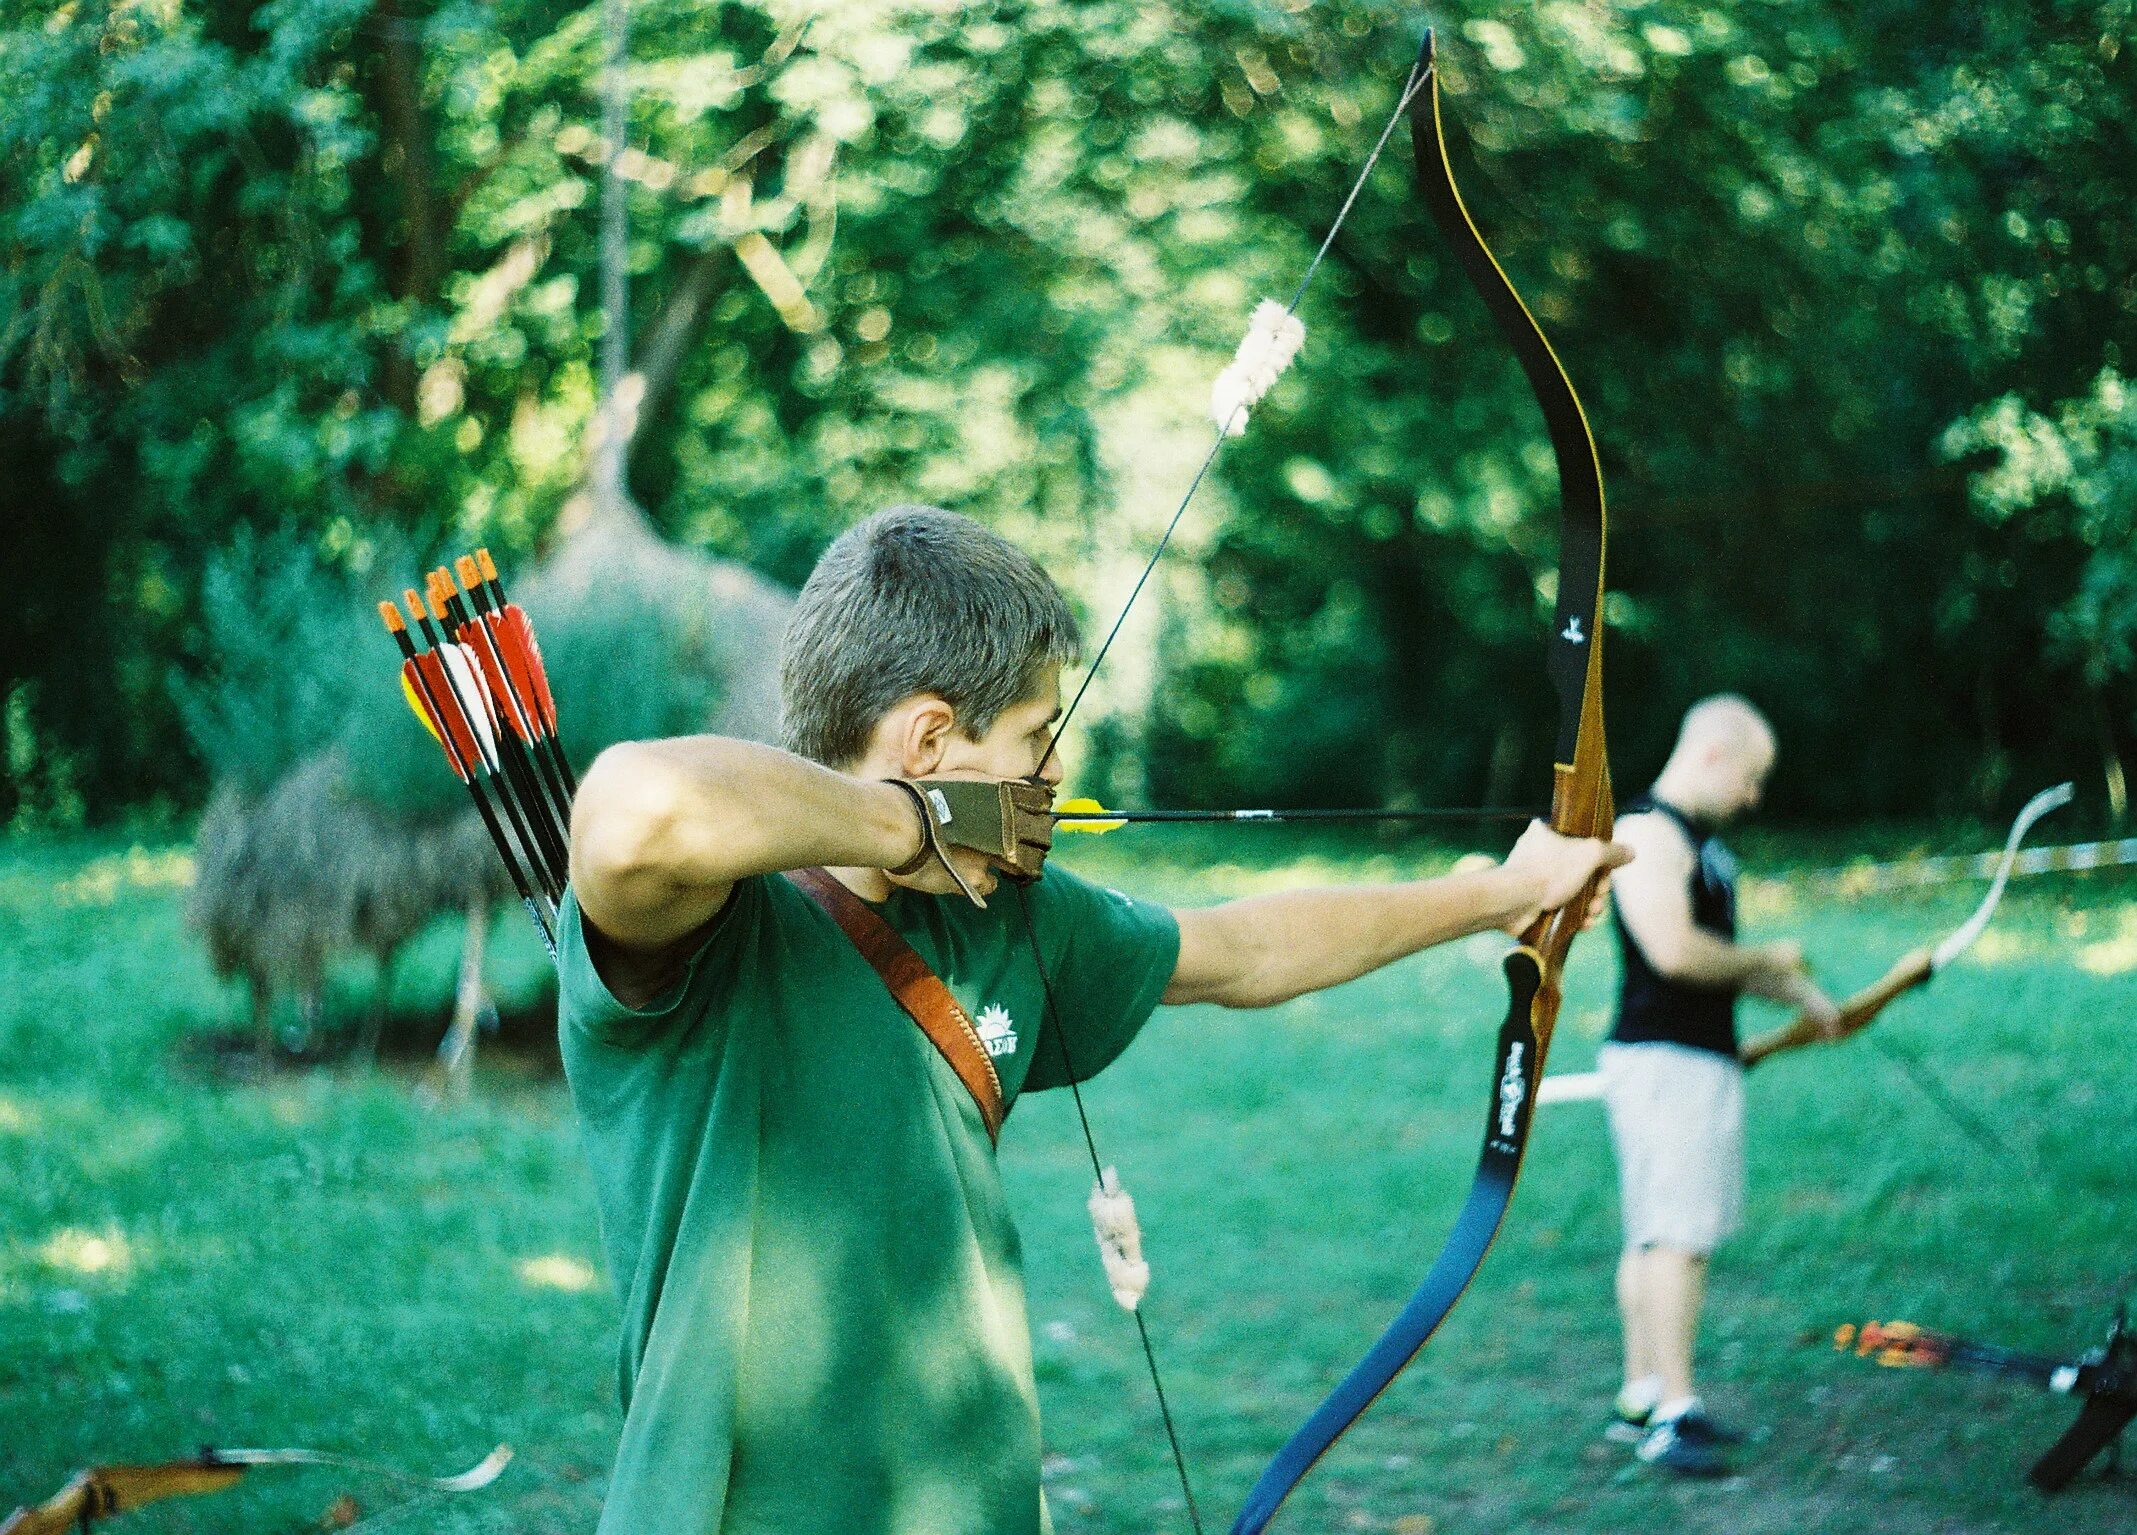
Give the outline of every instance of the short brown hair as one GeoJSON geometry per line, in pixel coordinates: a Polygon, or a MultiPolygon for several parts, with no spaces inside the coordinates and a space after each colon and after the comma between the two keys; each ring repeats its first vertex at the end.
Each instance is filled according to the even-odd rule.
{"type": "Polygon", "coordinates": [[[781,667],[783,739],[790,750],[829,766],[844,767],[860,759],[878,722],[899,700],[930,692],[952,706],[964,735],[976,738],[990,729],[1001,712],[1029,695],[1041,666],[1071,662],[1081,646],[1077,621],[1057,585],[1028,555],[972,519],[930,506],[904,505],[881,510],[843,533],[824,551],[800,593],[786,635],[781,667]]]}

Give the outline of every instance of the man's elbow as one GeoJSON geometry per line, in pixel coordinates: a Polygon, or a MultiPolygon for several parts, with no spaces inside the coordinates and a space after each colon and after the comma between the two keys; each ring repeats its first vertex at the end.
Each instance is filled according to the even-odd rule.
{"type": "Polygon", "coordinates": [[[670,840],[666,829],[675,822],[677,795],[670,776],[643,743],[624,742],[606,748],[590,765],[573,800],[569,856],[572,881],[584,902],[591,893],[600,905],[600,895],[643,883],[657,875],[660,851],[670,840]]]}
{"type": "Polygon", "coordinates": [[[1257,1009],[1276,1006],[1294,999],[1314,988],[1249,965],[1243,965],[1227,972],[1190,979],[1178,977],[1160,1000],[1169,1005],[1207,1004],[1233,1009],[1257,1009]]]}

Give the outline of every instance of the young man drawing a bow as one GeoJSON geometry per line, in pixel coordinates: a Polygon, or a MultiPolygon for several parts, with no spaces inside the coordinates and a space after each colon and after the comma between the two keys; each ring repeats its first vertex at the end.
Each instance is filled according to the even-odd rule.
{"type": "Polygon", "coordinates": [[[594,763],[574,806],[571,895],[561,916],[561,1038],[624,1313],[620,1375],[626,1418],[602,1535],[1034,1535],[1047,1527],[1040,1487],[1040,1436],[1017,1239],[997,1172],[992,1130],[1019,1095],[1095,1074],[1127,1047],[1159,1003],[1263,1007],[1347,980],[1431,945],[1493,927],[1517,929],[1629,854],[1532,826],[1500,866],[1403,884],[1294,891],[1177,912],[1103,889],[1047,864],[1061,667],[1077,653],[1076,624],[1057,588],[1031,560],[975,523],[924,507],[870,517],[827,549],[796,603],[783,662],[786,750],[709,736],[624,745],[594,763]]]}

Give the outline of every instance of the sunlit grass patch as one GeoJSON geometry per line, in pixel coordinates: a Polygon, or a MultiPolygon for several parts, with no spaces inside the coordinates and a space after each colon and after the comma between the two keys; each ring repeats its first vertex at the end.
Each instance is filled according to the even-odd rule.
{"type": "Polygon", "coordinates": [[[95,859],[52,887],[51,898],[57,906],[109,906],[123,894],[163,889],[181,889],[192,885],[196,867],[189,851],[172,847],[152,852],[137,845],[122,853],[95,859]]]}
{"type": "Polygon", "coordinates": [[[603,1287],[604,1282],[598,1270],[584,1259],[558,1254],[547,1254],[520,1261],[516,1270],[521,1281],[529,1287],[575,1292],[593,1291],[603,1287]]]}
{"type": "Polygon", "coordinates": [[[117,1230],[93,1231],[80,1228],[68,1228],[49,1234],[34,1251],[37,1260],[52,1270],[75,1275],[121,1278],[133,1267],[133,1248],[125,1235],[117,1230]]]}

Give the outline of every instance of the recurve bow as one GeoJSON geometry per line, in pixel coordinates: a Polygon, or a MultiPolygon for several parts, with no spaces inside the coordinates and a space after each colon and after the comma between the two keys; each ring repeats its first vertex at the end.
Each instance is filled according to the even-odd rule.
{"type": "Polygon", "coordinates": [[[305,1448],[204,1450],[195,1458],[158,1463],[98,1465],[76,1473],[57,1494],[37,1506],[19,1508],[0,1525],[0,1535],[61,1535],[89,1531],[98,1521],[170,1498],[218,1492],[235,1485],[249,1470],[266,1467],[325,1466],[358,1471],[426,1492],[455,1493],[478,1490],[493,1483],[513,1456],[509,1446],[500,1445],[467,1471],[448,1477],[423,1476],[375,1462],[305,1448]]]}
{"type": "MultiPolygon", "coordinates": [[[[1453,177],[1441,123],[1434,34],[1428,30],[1406,94],[1409,102],[1417,190],[1518,360],[1542,411],[1558,468],[1560,509],[1559,580],[1547,665],[1560,705],[1549,825],[1567,837],[1609,837],[1615,817],[1604,736],[1601,612],[1604,593],[1605,501],[1597,452],[1576,392],[1550,344],[1471,221],[1453,177]]],[[[1498,1036],[1480,1161],[1453,1231],[1410,1301],[1369,1350],[1268,1464],[1231,1529],[1234,1535],[1258,1535],[1317,1461],[1394,1379],[1443,1322],[1475,1276],[1505,1216],[1525,1154],[1535,1095],[1560,1007],[1562,969],[1593,897],[1593,886],[1569,906],[1540,915],[1504,960],[1510,1000],[1498,1036]]]]}
{"type": "Polygon", "coordinates": [[[1824,1027],[1806,1013],[1765,1034],[1744,1043],[1738,1054],[1747,1068],[1780,1053],[1823,1042],[1835,1043],[1862,1031],[1893,1001],[1921,986],[1968,949],[1982,934],[2000,901],[2024,838],[2039,819],[2073,799],[2074,786],[2067,782],[2039,792],[2024,805],[2011,826],[1998,867],[1985,896],[1968,920],[1936,944],[1906,952],[1879,980],[1840,1003],[1838,1023],[1824,1027]]]}

